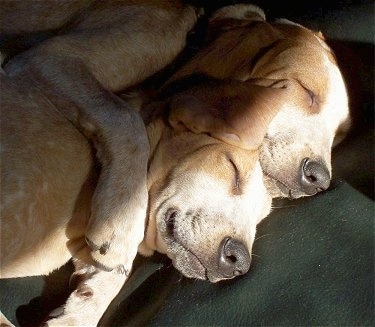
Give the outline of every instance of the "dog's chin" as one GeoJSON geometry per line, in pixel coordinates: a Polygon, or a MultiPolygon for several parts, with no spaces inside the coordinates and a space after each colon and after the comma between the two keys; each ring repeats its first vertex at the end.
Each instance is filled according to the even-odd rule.
{"type": "Polygon", "coordinates": [[[167,256],[171,259],[173,264],[175,268],[181,272],[185,277],[203,280],[209,280],[207,273],[207,270],[197,256],[191,251],[183,245],[174,240],[168,240],[167,251],[167,256]]]}
{"type": "Polygon", "coordinates": [[[161,213],[157,220],[158,250],[163,249],[163,252],[171,259],[174,266],[177,269],[186,277],[204,280],[208,280],[207,274],[207,270],[196,254],[192,251],[176,236],[174,231],[175,219],[173,212],[174,211],[170,209],[166,212],[161,213]]]}

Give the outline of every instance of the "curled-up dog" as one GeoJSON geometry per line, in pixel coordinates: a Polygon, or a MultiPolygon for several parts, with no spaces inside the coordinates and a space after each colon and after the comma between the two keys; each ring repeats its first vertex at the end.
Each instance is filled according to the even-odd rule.
{"type": "MultiPolygon", "coordinates": [[[[120,271],[124,277],[130,272],[139,243],[143,240],[148,203],[147,170],[149,143],[144,123],[138,112],[113,93],[140,82],[159,71],[172,62],[185,46],[187,34],[195,25],[198,14],[196,8],[176,1],[88,1],[84,11],[78,2],[69,3],[79,7],[74,19],[57,34],[5,63],[1,81],[2,101],[1,105],[2,155],[1,184],[2,188],[1,209],[2,243],[1,260],[1,278],[47,274],[83,251],[87,262],[104,270],[120,271]]],[[[44,19],[34,21],[30,28],[41,28],[44,23],[50,22],[44,13],[59,2],[45,2],[35,5],[29,2],[7,3],[10,7],[31,6],[35,10],[39,8],[44,19]]],[[[92,319],[101,315],[100,306],[92,319]]],[[[78,8],[70,8],[68,16],[78,8]]],[[[2,25],[2,32],[6,31],[6,24],[2,25]]]]}
{"type": "Polygon", "coordinates": [[[325,41],[323,35],[285,19],[280,19],[273,22],[266,22],[264,11],[253,5],[240,4],[219,9],[210,19],[208,35],[206,43],[190,61],[175,74],[165,88],[171,92],[195,83],[203,77],[223,79],[233,79],[252,83],[259,93],[265,92],[277,102],[281,93],[289,94],[277,115],[270,125],[261,148],[260,160],[268,189],[273,197],[287,197],[294,198],[315,194],[329,187],[331,176],[331,154],[332,146],[340,142],[349,130],[351,123],[349,114],[347,90],[334,54],[325,41]]]}
{"type": "MultiPolygon", "coordinates": [[[[11,94],[11,85],[18,85],[16,92],[20,92],[19,101],[11,105],[25,108],[19,117],[7,118],[14,114],[6,110],[10,98],[5,97],[1,107],[4,112],[2,125],[5,169],[3,176],[3,213],[10,211],[15,215],[33,217],[33,207],[21,206],[14,212],[16,202],[27,203],[27,197],[34,197],[28,188],[33,186],[31,181],[38,173],[45,182],[43,194],[53,195],[52,189],[64,187],[54,183],[54,176],[59,175],[58,170],[48,179],[49,156],[48,148],[64,152],[67,144],[48,142],[49,137],[44,136],[37,118],[30,119],[30,130],[36,126],[32,135],[19,141],[22,148],[18,160],[28,162],[39,169],[19,172],[18,176],[7,171],[7,154],[10,150],[6,142],[8,118],[11,124],[16,120],[22,120],[28,111],[39,111],[36,107],[51,107],[71,122],[79,132],[83,134],[92,146],[90,153],[81,152],[82,156],[94,155],[100,171],[92,202],[85,235],[94,261],[104,269],[110,270],[122,264],[129,271],[137,250],[137,245],[129,241],[123,231],[129,230],[138,244],[143,238],[148,197],[146,176],[149,147],[147,136],[141,116],[113,93],[140,82],[159,71],[172,62],[185,46],[187,33],[193,28],[198,16],[194,7],[184,5],[177,1],[107,1],[92,3],[63,31],[15,57],[4,66],[6,75],[2,82],[5,94],[11,94]],[[46,154],[28,158],[44,142],[46,154]],[[4,187],[10,183],[19,184],[19,188],[8,190],[4,187]],[[124,171],[133,171],[126,178],[120,179],[124,171]]],[[[44,2],[35,7],[43,13],[61,4],[55,2],[44,2]]],[[[41,29],[45,17],[30,25],[41,29]]],[[[28,2],[9,5],[22,6],[34,6],[28,2]]],[[[71,175],[84,173],[76,170],[72,164],[71,175]]],[[[54,215],[51,211],[45,214],[47,220],[54,215]]],[[[82,4],[70,3],[73,8],[76,4],[80,12],[82,4]]],[[[45,273],[52,269],[45,265],[45,273]]],[[[33,205],[37,207],[39,202],[35,200],[33,205]]],[[[48,201],[41,196],[42,203],[48,201]]],[[[83,161],[88,162],[86,157],[81,157],[83,161]]],[[[72,193],[72,200],[77,195],[72,193]]],[[[71,8],[68,13],[77,9],[71,8]]]]}
{"type": "MultiPolygon", "coordinates": [[[[143,107],[142,111],[150,144],[147,181],[149,197],[146,237],[139,249],[145,256],[155,251],[167,254],[184,275],[214,282],[244,274],[250,268],[252,246],[258,222],[270,212],[271,200],[263,182],[263,176],[259,162],[259,148],[270,122],[277,112],[278,105],[273,105],[266,99],[260,99],[250,83],[235,81],[213,81],[143,107]],[[264,107],[253,104],[258,102],[264,103],[264,107]]],[[[12,109],[3,113],[3,189],[6,195],[2,215],[3,242],[2,261],[2,275],[6,277],[45,273],[64,264],[72,255],[76,266],[75,276],[80,275],[82,281],[71,295],[57,317],[48,321],[48,325],[95,325],[127,278],[126,272],[120,267],[109,272],[90,266],[90,252],[85,240],[85,231],[90,215],[90,209],[97,178],[90,146],[85,136],[81,133],[36,90],[30,88],[26,94],[13,80],[6,80],[2,83],[3,107],[12,109]]],[[[129,241],[138,245],[131,231],[125,231],[129,241]]],[[[119,179],[127,178],[131,171],[123,171],[119,179]]]]}

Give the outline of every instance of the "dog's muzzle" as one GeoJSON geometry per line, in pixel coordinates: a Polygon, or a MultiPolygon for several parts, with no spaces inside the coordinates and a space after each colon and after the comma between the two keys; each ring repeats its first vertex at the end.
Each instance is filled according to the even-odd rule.
{"type": "Polygon", "coordinates": [[[180,236],[175,229],[176,218],[181,214],[179,210],[175,208],[169,208],[165,214],[164,219],[166,235],[169,244],[169,248],[172,253],[172,258],[183,258],[184,264],[180,260],[176,268],[180,270],[184,275],[187,270],[187,276],[202,279],[206,279],[215,282],[226,279],[230,279],[247,273],[250,267],[251,261],[251,257],[249,251],[243,242],[235,238],[229,236],[225,237],[218,245],[217,249],[210,253],[203,253],[197,248],[191,248],[180,236]]]}

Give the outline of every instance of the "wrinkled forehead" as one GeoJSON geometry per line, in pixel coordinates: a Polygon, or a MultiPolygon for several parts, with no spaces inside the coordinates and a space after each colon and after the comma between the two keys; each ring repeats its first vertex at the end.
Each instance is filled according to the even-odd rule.
{"type": "MultiPolygon", "coordinates": [[[[254,62],[267,58],[267,65],[273,66],[273,70],[281,70],[284,72],[291,72],[305,70],[312,73],[317,73],[328,69],[332,66],[337,67],[337,62],[334,53],[326,43],[321,33],[316,33],[302,26],[286,20],[281,20],[272,24],[272,28],[277,31],[277,36],[271,44],[267,47],[262,46],[260,41],[258,54],[253,58],[254,62]],[[278,64],[278,68],[274,67],[278,64]]],[[[249,33],[247,37],[252,38],[253,36],[249,33]]]]}
{"type": "MultiPolygon", "coordinates": [[[[176,194],[188,194],[189,201],[186,204],[193,202],[198,206],[200,205],[213,211],[217,210],[222,211],[224,206],[228,212],[234,210],[240,216],[249,217],[249,213],[257,220],[263,207],[267,207],[268,203],[264,198],[266,193],[263,182],[263,176],[259,161],[259,155],[258,151],[250,151],[223,144],[217,144],[201,148],[197,150],[178,161],[177,165],[173,167],[168,179],[172,184],[176,194]]],[[[228,213],[228,217],[232,216],[228,213]]]]}
{"type": "MultiPolygon", "coordinates": [[[[323,62],[327,64],[336,66],[336,60],[333,53],[324,40],[320,33],[316,33],[302,26],[286,20],[280,20],[274,23],[270,23],[263,21],[247,21],[238,20],[236,24],[229,23],[214,34],[197,54],[181,68],[171,80],[195,73],[201,73],[218,78],[225,78],[229,77],[241,79],[245,75],[252,72],[252,68],[261,60],[267,58],[269,65],[273,58],[270,54],[282,50],[288,52],[288,57],[292,56],[295,63],[307,64],[311,67],[312,63],[321,70],[323,62]]],[[[285,68],[285,61],[281,66],[277,67],[278,70],[285,68]]]]}
{"type": "Polygon", "coordinates": [[[180,139],[185,139],[184,143],[186,144],[185,149],[186,153],[180,157],[173,173],[174,177],[193,175],[197,173],[204,173],[217,180],[224,181],[233,180],[236,174],[240,174],[244,178],[251,176],[257,163],[259,162],[259,151],[254,151],[242,149],[217,140],[205,135],[197,135],[187,132],[188,133],[177,134],[171,142],[178,144],[180,139]],[[206,139],[206,142],[200,142],[200,139],[206,139]],[[186,142],[187,138],[191,142],[186,142]]]}

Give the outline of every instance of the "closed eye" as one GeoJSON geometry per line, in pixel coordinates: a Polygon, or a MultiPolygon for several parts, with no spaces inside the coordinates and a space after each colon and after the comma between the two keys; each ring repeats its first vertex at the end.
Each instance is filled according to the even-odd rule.
{"type": "Polygon", "coordinates": [[[314,93],[314,92],[309,89],[305,88],[305,89],[307,92],[310,98],[310,107],[311,107],[317,103],[317,99],[315,94],[314,93]]]}
{"type": "Polygon", "coordinates": [[[310,107],[316,106],[318,103],[318,99],[315,93],[310,89],[304,85],[301,81],[297,80],[297,81],[306,92],[308,96],[309,106],[310,107]]]}
{"type": "Polygon", "coordinates": [[[236,165],[233,160],[229,158],[229,162],[230,162],[233,168],[234,172],[234,185],[233,190],[234,194],[238,195],[242,193],[240,188],[241,182],[240,173],[236,165]]]}

